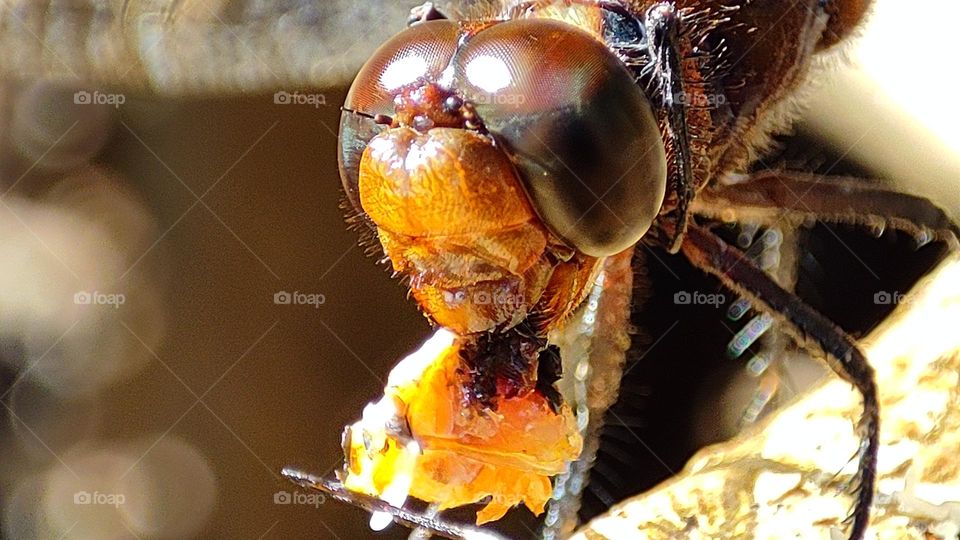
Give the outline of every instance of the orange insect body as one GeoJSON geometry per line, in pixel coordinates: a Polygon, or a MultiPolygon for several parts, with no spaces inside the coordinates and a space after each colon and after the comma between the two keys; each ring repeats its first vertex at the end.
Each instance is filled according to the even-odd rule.
{"type": "Polygon", "coordinates": [[[345,435],[347,463],[344,485],[349,489],[383,498],[399,506],[408,494],[444,509],[491,499],[477,515],[477,524],[499,519],[513,506],[523,503],[535,514],[542,513],[551,493],[550,477],[563,472],[567,463],[579,455],[583,444],[573,414],[566,404],[554,413],[546,398],[535,390],[513,398],[498,397],[495,409],[466,405],[458,346],[454,344],[441,349],[437,354],[425,353],[426,347],[394,369],[382,400],[366,409],[362,420],[349,428],[345,435]]]}

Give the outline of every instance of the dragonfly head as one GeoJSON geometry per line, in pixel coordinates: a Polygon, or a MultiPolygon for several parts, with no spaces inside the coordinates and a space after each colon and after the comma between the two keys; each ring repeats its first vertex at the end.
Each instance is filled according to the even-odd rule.
{"type": "Polygon", "coordinates": [[[666,157],[660,129],[649,102],[624,64],[595,37],[564,22],[535,19],[464,25],[440,19],[414,25],[383,45],[362,69],[348,94],[340,132],[340,162],[345,191],[357,210],[370,220],[394,269],[410,278],[412,293],[431,319],[458,332],[480,332],[514,325],[534,314],[549,322],[561,319],[580,303],[603,257],[621,252],[636,243],[651,226],[660,211],[666,187],[666,157]]]}

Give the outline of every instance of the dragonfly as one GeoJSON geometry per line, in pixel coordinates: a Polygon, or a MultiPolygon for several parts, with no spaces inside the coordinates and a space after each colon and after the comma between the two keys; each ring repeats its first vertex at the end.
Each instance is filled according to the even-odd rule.
{"type": "MultiPolygon", "coordinates": [[[[572,35],[582,31],[603,44],[610,73],[628,73],[635,88],[607,104],[609,115],[596,110],[586,120],[608,124],[598,149],[601,164],[617,164],[622,142],[635,138],[662,145],[662,199],[648,197],[661,180],[655,173],[629,198],[609,186],[618,176],[596,175],[600,184],[580,184],[573,176],[590,179],[590,163],[564,155],[554,161],[574,165],[575,175],[556,171],[573,193],[530,192],[535,216],[545,222],[546,232],[560,240],[551,246],[557,259],[577,260],[581,255],[595,259],[577,294],[568,294],[567,312],[590,300],[596,282],[608,297],[629,287],[633,271],[628,251],[632,244],[680,254],[768,313],[811,348],[827,356],[832,368],[861,392],[865,404],[861,430],[859,493],[849,534],[860,538],[868,520],[877,447],[877,402],[870,370],[853,339],[771,280],[746,257],[719,238],[709,224],[731,213],[743,221],[774,223],[786,216],[792,221],[819,220],[832,223],[880,224],[918,236],[951,243],[957,228],[929,201],[869,184],[790,173],[737,175],[753,160],[783,116],[780,111],[818,56],[843,40],[860,22],[870,2],[804,0],[788,8],[777,2],[472,2],[416,8],[410,31],[437,20],[501,22],[530,19],[558,19],[572,35]],[[582,221],[570,201],[597,202],[582,221]],[[655,210],[623,206],[636,197],[655,210]],[[605,238],[610,229],[626,231],[615,239],[605,238]],[[802,204],[790,195],[804,193],[802,204]]],[[[396,2],[250,2],[229,3],[101,2],[13,2],[3,11],[0,38],[12,53],[0,62],[0,73],[7,78],[44,78],[141,89],[167,95],[209,94],[347,82],[378,44],[401,30],[409,18],[408,7],[396,2]],[[344,26],[364,28],[364,38],[344,48],[340,33],[344,26]]],[[[477,101],[470,131],[492,138],[505,137],[490,107],[524,105],[508,98],[477,101]]],[[[355,105],[344,117],[364,129],[385,130],[404,119],[394,111],[363,110],[355,105]]],[[[410,514],[408,521],[432,531],[453,531],[438,520],[410,514]]],[[[559,141],[548,138],[540,148],[526,148],[525,155],[540,158],[559,141]]],[[[599,399],[590,419],[600,423],[605,400],[599,399]]],[[[371,498],[369,505],[388,512],[394,510],[371,498]]],[[[623,351],[609,359],[610,364],[622,363],[623,351]]],[[[468,111],[469,100],[458,107],[468,111]]]]}
{"type": "MultiPolygon", "coordinates": [[[[562,327],[589,296],[592,284],[622,282],[636,244],[683,256],[778,322],[861,394],[863,409],[856,429],[861,439],[848,537],[862,539],[869,522],[879,445],[879,405],[873,371],[853,337],[781,286],[746,255],[724,241],[710,222],[737,219],[774,226],[784,218],[851,224],[877,224],[956,246],[957,227],[931,202],[867,183],[785,172],[740,175],[783,123],[784,108],[818,56],[839,44],[864,19],[868,2],[818,1],[783,3],[544,1],[489,3],[449,15],[429,2],[410,11],[409,28],[383,45],[360,71],[347,97],[340,129],[340,163],[345,192],[356,213],[354,221],[369,227],[396,273],[407,279],[412,294],[429,320],[454,332],[466,345],[458,368],[444,386],[462,384],[460,404],[496,409],[516,397],[538,392],[557,416],[570,415],[554,385],[560,361],[547,341],[550,332],[562,327]]],[[[344,494],[343,487],[291,471],[293,480],[329,491],[435,533],[457,536],[467,534],[438,519],[414,519],[383,501],[344,494]]],[[[344,436],[349,470],[356,455],[385,452],[360,423],[361,438],[349,429],[344,436]]],[[[468,497],[451,504],[448,491],[416,494],[443,507],[475,502],[468,497]]],[[[503,511],[490,503],[477,520],[497,519],[503,511]]],[[[390,490],[367,486],[374,497],[390,490]]],[[[410,426],[396,431],[410,440],[410,426]]],[[[413,425],[412,413],[396,413],[413,425]]],[[[586,446],[578,441],[573,458],[586,446]]]]}
{"type": "MultiPolygon", "coordinates": [[[[514,2],[477,8],[452,19],[429,3],[411,11],[410,28],[384,45],[360,72],[348,97],[341,125],[341,167],[345,190],[361,221],[370,226],[394,269],[409,279],[412,294],[430,320],[482,344],[466,355],[469,373],[496,374],[493,382],[468,375],[464,393],[478,401],[529,391],[530,380],[551,401],[553,377],[538,377],[549,333],[583,302],[605,264],[614,277],[617,259],[629,259],[637,242],[682,255],[779,321],[862,395],[863,412],[857,427],[861,439],[849,536],[862,539],[869,520],[879,442],[879,405],[872,370],[851,336],[783,288],[717,234],[708,224],[732,211],[753,221],[774,225],[784,215],[836,223],[875,223],[955,245],[957,227],[930,202],[868,184],[780,172],[731,181],[766,143],[784,106],[817,56],[843,40],[864,16],[867,3],[809,2],[786,8],[757,2],[730,5],[708,2],[514,2]],[[481,256],[469,245],[470,226],[485,236],[481,256]],[[503,303],[476,302],[504,291],[521,298],[503,303]],[[436,176],[455,186],[453,196],[437,185],[436,176]],[[456,254],[473,263],[453,264],[445,254],[456,254]],[[518,269],[509,267],[520,259],[535,261],[518,269]],[[510,374],[497,373],[507,363],[510,374]]],[[[451,527],[431,520],[427,529],[450,534],[451,527]]]]}

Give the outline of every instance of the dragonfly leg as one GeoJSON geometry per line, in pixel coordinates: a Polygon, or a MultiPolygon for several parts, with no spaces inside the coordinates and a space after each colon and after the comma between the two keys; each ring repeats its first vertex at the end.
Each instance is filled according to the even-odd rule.
{"type": "Polygon", "coordinates": [[[832,322],[791,293],[782,288],[769,276],[738,250],[729,245],[709,230],[691,222],[682,245],[682,252],[696,266],[720,279],[726,286],[750,299],[754,305],[768,312],[783,322],[785,329],[797,338],[800,344],[811,350],[825,353],[827,364],[840,377],[850,383],[861,393],[863,400],[863,411],[856,427],[861,438],[857,476],[849,483],[855,488],[855,504],[852,514],[851,539],[862,539],[868,523],[874,494],[880,427],[879,406],[874,371],[852,338],[832,322]]]}
{"type": "Polygon", "coordinates": [[[745,221],[772,224],[782,221],[798,223],[817,221],[867,226],[881,230],[888,228],[908,233],[922,243],[935,240],[945,242],[953,249],[959,249],[960,228],[938,207],[926,198],[900,192],[874,182],[850,178],[827,177],[806,173],[782,171],[766,171],[752,175],[743,182],[710,187],[701,192],[692,206],[695,214],[714,219],[726,219],[730,217],[739,222],[745,221]]]}
{"type": "Polygon", "coordinates": [[[687,102],[682,73],[680,42],[680,14],[673,2],[662,2],[649,7],[645,16],[645,26],[654,87],[660,99],[669,147],[668,157],[669,185],[674,193],[677,207],[674,211],[672,234],[664,240],[666,249],[672,254],[679,251],[690,215],[690,205],[696,193],[691,162],[690,137],[687,126],[687,102]]]}

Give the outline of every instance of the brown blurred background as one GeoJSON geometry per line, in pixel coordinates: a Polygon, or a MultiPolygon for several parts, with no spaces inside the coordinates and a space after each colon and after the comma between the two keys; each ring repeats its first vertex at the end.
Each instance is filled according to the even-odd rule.
{"type": "MultiPolygon", "coordinates": [[[[278,476],[281,466],[296,462],[318,473],[332,470],[340,461],[339,433],[381,389],[391,364],[427,334],[427,324],[405,299],[405,292],[356,245],[357,236],[345,228],[339,206],[340,188],[334,155],[337,106],[278,106],[271,95],[167,103],[129,99],[94,163],[70,170],[80,181],[65,187],[58,173],[37,175],[36,167],[14,187],[32,196],[7,195],[8,212],[16,215],[5,235],[33,245],[31,256],[45,275],[21,286],[39,286],[34,299],[61,307],[78,319],[97,318],[91,327],[65,320],[50,324],[41,313],[14,314],[33,342],[25,359],[15,359],[24,347],[16,335],[4,339],[12,369],[5,371],[9,421],[4,427],[4,530],[10,538],[40,537],[101,538],[145,537],[145,531],[161,531],[158,537],[252,538],[327,537],[363,537],[366,518],[359,512],[329,503],[318,508],[273,503],[276,493],[294,489],[278,476]],[[140,531],[93,504],[49,517],[60,496],[108,491],[110,474],[129,482],[142,467],[152,469],[137,495],[127,493],[122,509],[139,496],[137,521],[150,525],[140,531]],[[84,351],[95,368],[60,379],[34,381],[34,375],[56,372],[72,356],[56,354],[66,342],[84,351]],[[86,219],[110,222],[101,225],[116,241],[90,241],[86,249],[64,255],[53,238],[69,244],[88,233],[86,219]],[[87,305],[74,304],[76,291],[126,297],[117,308],[106,296],[87,305]],[[78,396],[70,387],[99,370],[114,372],[78,396]],[[71,190],[69,197],[89,203],[66,208],[51,201],[53,189],[71,190]],[[186,447],[187,458],[152,460],[168,443],[186,447]],[[65,213],[61,229],[34,215],[43,209],[65,213]],[[276,304],[273,296],[284,291],[314,305],[276,304]],[[116,197],[135,207],[118,219],[103,218],[118,204],[116,197]],[[111,256],[122,260],[100,272],[89,270],[111,256]],[[69,483],[70,488],[50,496],[49,482],[69,483]],[[208,500],[193,501],[196,490],[215,493],[208,500]],[[195,522],[195,526],[177,530],[181,521],[195,522]],[[86,485],[88,475],[103,479],[86,485]]],[[[5,272],[23,271],[9,266],[31,263],[11,256],[2,264],[5,272]]],[[[72,100],[73,92],[54,92],[50,100],[72,100]]],[[[343,93],[321,94],[336,105],[343,93]]],[[[49,88],[29,88],[21,92],[50,92],[49,88]]]]}

